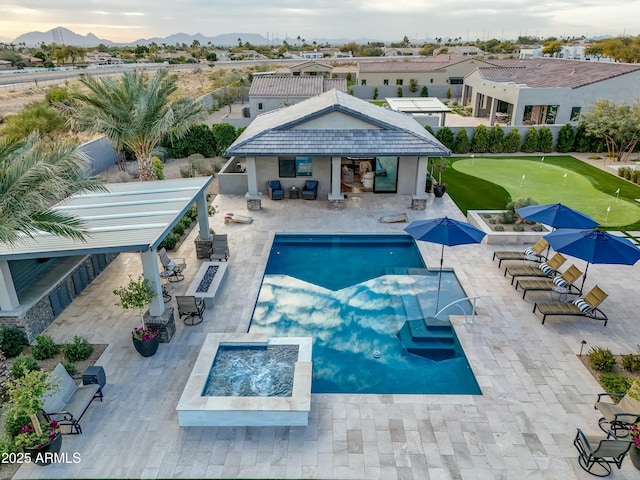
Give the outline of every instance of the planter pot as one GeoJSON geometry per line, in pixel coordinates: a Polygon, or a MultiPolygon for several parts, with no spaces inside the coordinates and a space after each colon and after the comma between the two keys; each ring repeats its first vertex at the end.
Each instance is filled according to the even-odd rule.
{"type": "Polygon", "coordinates": [[[29,454],[32,461],[34,463],[41,466],[47,465],[53,462],[55,456],[54,454],[60,451],[62,443],[62,434],[58,433],[50,443],[39,449],[34,447],[23,447],[24,452],[29,454]]]}
{"type": "Polygon", "coordinates": [[[635,467],[636,469],[640,470],[640,450],[637,446],[632,445],[629,451],[629,457],[632,463],[635,467]]]}
{"type": "Polygon", "coordinates": [[[435,197],[442,197],[444,194],[446,190],[446,185],[442,184],[443,185],[435,185],[433,186],[433,190],[435,197]]]}
{"type": "Polygon", "coordinates": [[[140,355],[144,357],[149,357],[154,355],[158,348],[160,338],[158,334],[157,336],[150,340],[144,341],[133,339],[133,343],[135,348],[140,355]]]}

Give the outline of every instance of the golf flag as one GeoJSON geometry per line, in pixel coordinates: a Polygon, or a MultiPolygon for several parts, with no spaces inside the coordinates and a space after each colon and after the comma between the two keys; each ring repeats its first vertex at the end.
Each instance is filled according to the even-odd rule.
{"type": "Polygon", "coordinates": [[[567,173],[564,173],[563,178],[567,179],[565,178],[567,178],[567,173]]]}
{"type": "Polygon", "coordinates": [[[607,213],[609,213],[611,208],[610,205],[607,209],[607,213]]]}
{"type": "Polygon", "coordinates": [[[615,193],[617,195],[619,195],[620,192],[620,188],[618,188],[615,193]]]}
{"type": "Polygon", "coordinates": [[[522,176],[522,180],[523,180],[527,177],[526,176],[524,173],[522,176]]]}

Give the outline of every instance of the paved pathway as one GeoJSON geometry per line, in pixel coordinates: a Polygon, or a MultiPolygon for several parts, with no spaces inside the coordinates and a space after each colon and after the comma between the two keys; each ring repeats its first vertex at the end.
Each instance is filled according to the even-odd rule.
{"type": "MultiPolygon", "coordinates": [[[[108,378],[104,402],[91,405],[82,421],[84,434],[64,437],[63,452],[79,452],[81,463],[22,467],[15,478],[188,478],[199,477],[224,478],[433,479],[574,479],[591,478],[579,469],[572,443],[577,427],[596,434],[598,414],[592,408],[600,387],[577,358],[581,340],[611,348],[616,353],[635,351],[640,340],[639,300],[640,267],[591,265],[587,287],[597,282],[610,296],[602,306],[611,319],[607,328],[592,320],[565,317],[549,318],[543,327],[540,316],[531,313],[534,301],[547,296],[531,294],[523,301],[491,259],[494,247],[485,244],[447,248],[444,267],[453,266],[468,295],[480,295],[478,323],[465,326],[459,316],[452,320],[482,391],[483,395],[313,395],[309,427],[179,428],[175,408],[206,332],[246,332],[274,232],[399,232],[406,224],[381,224],[378,217],[406,211],[411,221],[445,215],[463,218],[449,198],[431,199],[426,211],[411,211],[409,196],[350,196],[342,212],[329,211],[327,201],[286,200],[275,202],[264,198],[262,211],[249,213],[255,219],[251,225],[223,224],[223,213],[248,214],[243,196],[220,196],[214,199],[220,213],[210,220],[217,233],[229,233],[231,253],[229,274],[215,307],[206,311],[204,323],[190,328],[178,321],[176,335],[151,358],[141,358],[131,345],[130,330],[137,323],[136,314],[117,308],[111,291],[124,282],[128,273],[138,274],[141,268],[138,254],[122,254],[47,329],[59,343],[79,334],[93,342],[110,344],[98,363],[104,366],[108,378]]],[[[182,293],[197,270],[192,233],[175,256],[187,256],[187,280],[175,285],[172,294],[182,293]]],[[[429,266],[438,265],[440,246],[421,243],[420,248],[429,266]]],[[[637,472],[627,460],[615,477],[619,479],[638,478],[637,472]]]]}

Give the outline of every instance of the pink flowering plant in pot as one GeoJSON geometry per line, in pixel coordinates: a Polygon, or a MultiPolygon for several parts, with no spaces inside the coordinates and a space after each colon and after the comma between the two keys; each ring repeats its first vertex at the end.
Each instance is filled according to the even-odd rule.
{"type": "Polygon", "coordinates": [[[126,285],[112,291],[120,300],[115,304],[125,309],[139,309],[140,315],[141,326],[133,329],[132,336],[134,340],[145,342],[154,339],[159,333],[158,329],[151,326],[147,326],[144,320],[144,309],[148,307],[157,294],[152,289],[148,280],[141,275],[136,280],[129,274],[129,283],[126,285]]]}

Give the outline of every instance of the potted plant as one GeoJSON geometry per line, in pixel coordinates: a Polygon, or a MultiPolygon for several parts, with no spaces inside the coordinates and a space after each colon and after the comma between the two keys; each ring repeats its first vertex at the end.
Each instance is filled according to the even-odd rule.
{"type": "Polygon", "coordinates": [[[159,341],[159,330],[151,326],[147,326],[144,320],[144,310],[151,302],[156,295],[150,285],[148,280],[141,275],[136,279],[129,275],[130,280],[128,284],[112,291],[120,300],[115,304],[125,309],[138,308],[140,313],[141,326],[133,329],[132,334],[133,345],[142,356],[147,357],[154,355],[158,349],[159,341]]]}
{"type": "MultiPolygon", "coordinates": [[[[632,443],[629,453],[629,457],[633,465],[640,470],[640,423],[630,427],[629,432],[630,439],[632,443]]],[[[640,401],[640,380],[633,380],[627,393],[632,399],[640,401]]]]}
{"type": "Polygon", "coordinates": [[[446,184],[442,183],[441,173],[447,169],[449,165],[449,160],[442,157],[440,157],[433,162],[432,167],[438,174],[438,182],[433,185],[433,189],[435,197],[442,197],[446,190],[446,184]]]}
{"type": "Polygon", "coordinates": [[[56,420],[46,418],[41,412],[48,394],[57,392],[59,385],[52,383],[48,373],[37,370],[29,371],[25,369],[23,376],[6,383],[8,399],[6,406],[6,423],[5,428],[8,434],[12,438],[15,449],[19,449],[30,456],[30,460],[39,465],[46,465],[53,462],[53,456],[45,454],[48,452],[55,453],[60,451],[62,443],[62,436],[60,427],[56,420]]]}
{"type": "Polygon", "coordinates": [[[431,193],[433,189],[433,179],[432,175],[428,172],[427,173],[425,187],[425,192],[427,193],[431,193]]]}

